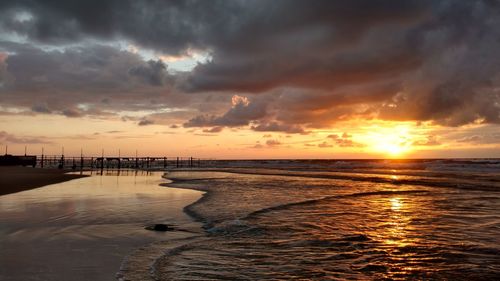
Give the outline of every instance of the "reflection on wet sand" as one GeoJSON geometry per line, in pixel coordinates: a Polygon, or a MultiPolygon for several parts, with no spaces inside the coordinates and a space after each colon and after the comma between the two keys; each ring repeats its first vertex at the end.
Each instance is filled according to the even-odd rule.
{"type": "Polygon", "coordinates": [[[176,238],[183,238],[199,231],[199,224],[193,224],[191,219],[181,211],[183,207],[199,199],[201,192],[189,190],[166,188],[158,185],[165,182],[161,177],[162,173],[145,173],[134,171],[121,171],[116,173],[112,172],[79,179],[32,190],[0,197],[0,249],[0,280],[112,280],[124,257],[138,247],[154,241],[176,238]],[[145,230],[144,226],[153,223],[170,223],[185,231],[179,231],[160,233],[145,230]]]}

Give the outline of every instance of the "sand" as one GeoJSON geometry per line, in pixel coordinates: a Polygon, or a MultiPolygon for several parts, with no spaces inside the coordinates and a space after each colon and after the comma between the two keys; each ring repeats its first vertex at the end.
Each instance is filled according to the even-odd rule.
{"type": "MultiPolygon", "coordinates": [[[[186,206],[200,199],[202,193],[198,191],[165,187],[158,185],[167,182],[161,176],[163,172],[123,171],[119,173],[107,173],[59,183],[21,192],[0,196],[0,280],[19,281],[41,280],[62,281],[102,281],[115,280],[116,273],[120,271],[121,276],[141,276],[145,273],[149,274],[150,265],[153,260],[164,255],[164,250],[178,242],[197,236],[203,236],[201,224],[193,221],[182,209],[186,206]],[[146,230],[145,226],[158,223],[163,223],[175,226],[175,231],[159,232],[146,230]]],[[[144,278],[126,279],[129,280],[149,280],[144,278]]]]}
{"type": "Polygon", "coordinates": [[[85,175],[65,174],[68,170],[34,168],[28,167],[12,167],[0,167],[0,195],[4,195],[40,187],[70,180],[78,178],[85,177],[85,175]]]}

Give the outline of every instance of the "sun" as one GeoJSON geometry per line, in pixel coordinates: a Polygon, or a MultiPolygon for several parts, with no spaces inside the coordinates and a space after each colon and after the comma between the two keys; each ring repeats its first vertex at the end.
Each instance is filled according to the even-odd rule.
{"type": "Polygon", "coordinates": [[[399,155],[409,150],[408,147],[405,146],[400,144],[394,143],[380,143],[377,149],[388,154],[395,156],[399,155]]]}
{"type": "Polygon", "coordinates": [[[374,128],[372,133],[369,134],[369,146],[374,153],[386,155],[390,157],[399,157],[412,150],[412,137],[407,126],[398,126],[396,127],[380,127],[374,128]]]}

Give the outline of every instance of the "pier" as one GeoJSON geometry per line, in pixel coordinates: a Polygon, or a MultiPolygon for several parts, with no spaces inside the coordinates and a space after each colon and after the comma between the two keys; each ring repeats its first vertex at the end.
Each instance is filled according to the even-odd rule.
{"type": "Polygon", "coordinates": [[[213,160],[190,157],[171,157],[161,156],[135,157],[113,156],[90,157],[86,156],[45,155],[27,155],[21,156],[5,155],[10,159],[21,159],[30,158],[30,163],[10,160],[15,165],[31,166],[41,168],[54,168],[80,170],[111,170],[130,169],[153,170],[163,170],[175,168],[184,168],[207,167],[209,162],[213,160]]]}

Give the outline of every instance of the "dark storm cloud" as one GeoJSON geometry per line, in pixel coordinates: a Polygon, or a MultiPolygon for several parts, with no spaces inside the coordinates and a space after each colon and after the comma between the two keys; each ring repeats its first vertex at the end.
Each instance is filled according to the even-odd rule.
{"type": "Polygon", "coordinates": [[[145,66],[138,66],[134,67],[129,70],[129,74],[136,76],[142,79],[146,82],[154,86],[163,86],[167,77],[167,66],[160,60],[155,61],[150,59],[145,66]]]}
{"type": "Polygon", "coordinates": [[[122,110],[155,110],[167,107],[178,107],[186,104],[191,97],[170,91],[170,82],[166,65],[161,61],[144,61],[139,55],[108,46],[95,44],[67,47],[61,50],[51,50],[41,49],[29,44],[23,44],[4,41],[0,41],[0,54],[5,54],[3,59],[8,77],[0,81],[0,102],[5,106],[30,108],[34,113],[51,113],[60,114],[70,117],[79,117],[87,115],[110,115],[110,113],[122,110]]]}
{"type": "Polygon", "coordinates": [[[7,66],[6,62],[7,54],[5,53],[0,52],[0,89],[7,81],[7,77],[8,73],[7,70],[7,66]]]}
{"type": "Polygon", "coordinates": [[[31,0],[6,0],[0,4],[2,12],[2,27],[42,42],[66,42],[91,37],[107,39],[115,37],[124,37],[144,46],[163,50],[169,53],[181,53],[188,47],[202,48],[211,47],[232,53],[237,53],[260,50],[278,44],[288,44],[284,38],[302,33],[306,38],[298,45],[310,45],[314,39],[319,43],[327,43],[334,39],[353,40],[373,24],[377,23],[398,22],[412,20],[426,10],[426,1],[401,1],[395,0],[377,1],[338,1],[316,0],[311,2],[282,0],[270,1],[143,1],[123,0],[94,1],[60,0],[53,1],[31,0]],[[31,16],[23,19],[18,16],[23,12],[31,16]],[[274,42],[269,40],[271,35],[277,35],[274,42]],[[252,39],[247,38],[252,34],[252,39]]]}
{"type": "Polygon", "coordinates": [[[47,114],[52,112],[48,107],[46,104],[37,104],[32,106],[31,110],[36,113],[47,113],[47,114]]]}
{"type": "Polygon", "coordinates": [[[184,127],[235,127],[252,125],[256,131],[288,131],[329,126],[334,122],[354,117],[396,120],[427,120],[446,125],[457,126],[474,122],[500,123],[500,54],[500,4],[496,1],[409,1],[394,0],[326,1],[321,0],[305,1],[281,0],[267,1],[55,1],[18,0],[0,2],[0,32],[27,38],[24,45],[3,42],[0,46],[0,87],[6,94],[1,97],[12,105],[43,110],[30,102],[36,94],[51,112],[63,112],[69,108],[78,108],[79,103],[96,103],[105,99],[110,103],[100,103],[99,109],[150,109],[167,104],[210,110],[185,122],[184,127]],[[88,40],[131,42],[139,48],[149,49],[167,55],[186,54],[193,51],[209,52],[211,58],[197,66],[190,72],[170,76],[165,62],[153,60],[146,61],[135,54],[102,46],[89,45],[88,40]],[[223,104],[214,100],[203,103],[200,96],[208,92],[215,95],[239,92],[260,94],[259,102],[236,106],[224,111],[223,104]],[[40,43],[56,46],[72,43],[83,45],[59,51],[45,51],[32,46],[40,43]],[[173,94],[171,89],[174,85],[177,91],[194,92],[199,95],[173,94]]]}
{"type": "Polygon", "coordinates": [[[403,94],[395,96],[393,106],[382,108],[382,116],[389,119],[433,120],[442,124],[456,126],[473,122],[477,120],[487,123],[500,123],[500,95],[498,88],[500,84],[500,56],[497,51],[500,47],[500,3],[496,1],[466,1],[454,6],[450,3],[442,6],[440,12],[433,20],[422,25],[415,33],[415,40],[418,40],[427,56],[424,64],[414,73],[406,79],[403,94]]]}

